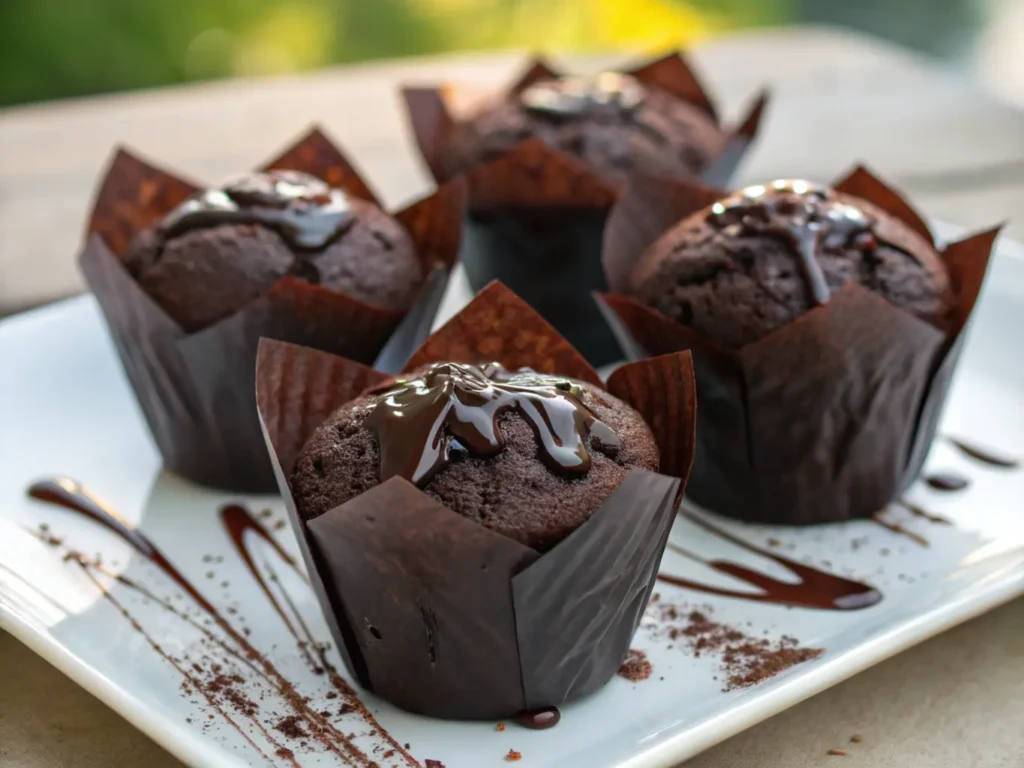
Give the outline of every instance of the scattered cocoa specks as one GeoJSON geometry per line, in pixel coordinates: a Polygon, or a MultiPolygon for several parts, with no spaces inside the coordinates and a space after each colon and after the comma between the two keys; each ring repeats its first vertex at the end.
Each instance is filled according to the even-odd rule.
{"type": "Polygon", "coordinates": [[[845,750],[837,748],[832,748],[827,751],[826,754],[832,756],[845,756],[848,754],[845,750]]]}
{"type": "Polygon", "coordinates": [[[208,579],[212,579],[215,577],[215,573],[212,571],[207,571],[204,576],[208,579]]]}
{"type": "Polygon", "coordinates": [[[652,665],[644,651],[630,648],[626,659],[618,671],[618,675],[633,682],[639,682],[649,679],[653,671],[652,665]]]}
{"type": "MultiPolygon", "coordinates": [[[[425,759],[425,768],[446,768],[442,762],[437,760],[429,759],[425,759]]],[[[405,745],[405,748],[408,749],[408,745],[405,745]]]]}
{"type": "MultiPolygon", "coordinates": [[[[411,744],[407,742],[403,744],[403,749],[407,750],[411,749],[411,744]]],[[[432,761],[436,763],[441,767],[439,768],[443,768],[445,767],[439,765],[441,764],[437,761],[432,761]]]]}
{"type": "Polygon", "coordinates": [[[777,548],[782,546],[782,542],[776,538],[769,538],[767,541],[768,546],[773,548],[777,548]]]}
{"type": "Polygon", "coordinates": [[[506,726],[504,722],[499,722],[498,724],[497,722],[496,730],[500,732],[505,730],[506,726]]]}
{"type": "Polygon", "coordinates": [[[334,691],[330,691],[325,694],[327,699],[335,699],[338,697],[338,693],[334,691]]]}
{"type": "Polygon", "coordinates": [[[307,738],[308,735],[302,726],[300,717],[296,715],[291,715],[283,718],[274,725],[275,730],[279,731],[288,738],[295,739],[307,738]]]}
{"type": "Polygon", "coordinates": [[[274,754],[278,757],[285,760],[294,760],[294,753],[292,750],[285,747],[279,747],[274,754]]]}
{"type": "Polygon", "coordinates": [[[518,761],[522,759],[522,754],[516,750],[510,749],[505,756],[505,760],[512,762],[518,761]]]}
{"type": "Polygon", "coordinates": [[[273,524],[273,530],[280,530],[284,528],[287,524],[284,519],[277,519],[273,524]]]}
{"type": "Polygon", "coordinates": [[[861,743],[863,740],[863,735],[859,733],[854,733],[850,738],[850,742],[855,743],[861,743]]]}
{"type": "Polygon", "coordinates": [[[273,514],[273,510],[269,509],[264,509],[259,512],[259,516],[263,518],[270,518],[273,514]]]}
{"type": "Polygon", "coordinates": [[[823,653],[823,649],[801,648],[797,639],[788,635],[774,641],[764,637],[754,637],[736,628],[713,620],[709,605],[696,610],[693,606],[659,603],[649,605],[642,628],[656,638],[667,638],[689,651],[698,658],[705,654],[717,656],[720,660],[726,691],[753,686],[798,664],[817,658],[823,653]]]}
{"type": "Polygon", "coordinates": [[[237,674],[225,674],[219,671],[219,665],[213,666],[215,676],[203,685],[208,694],[219,700],[227,703],[246,716],[254,717],[258,712],[258,704],[240,691],[237,686],[245,683],[244,678],[237,674]]]}

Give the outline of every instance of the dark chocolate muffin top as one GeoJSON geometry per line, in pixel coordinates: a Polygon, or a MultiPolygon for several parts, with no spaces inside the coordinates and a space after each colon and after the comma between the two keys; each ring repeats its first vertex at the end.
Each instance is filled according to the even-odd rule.
{"type": "Polygon", "coordinates": [[[424,276],[412,241],[403,226],[372,203],[351,197],[310,175],[292,171],[273,171],[243,175],[219,188],[199,191],[133,240],[125,256],[125,266],[145,290],[188,332],[200,330],[237,312],[266,293],[281,278],[289,274],[387,309],[404,310],[411,304],[424,276]]]}
{"type": "Polygon", "coordinates": [[[726,137],[711,116],[698,108],[656,87],[647,86],[628,75],[608,72],[592,77],[566,77],[539,82],[457,125],[445,163],[447,173],[456,174],[478,163],[493,160],[527,138],[538,137],[551,146],[578,157],[609,182],[622,183],[633,169],[678,179],[698,176],[713,158],[721,154],[726,137]]]}
{"type": "Polygon", "coordinates": [[[292,474],[292,488],[299,515],[306,520],[314,519],[395,475],[405,477],[456,513],[540,551],[549,549],[582,524],[622,482],[630,469],[658,470],[659,453],[649,427],[632,408],[598,388],[574,380],[540,374],[529,370],[509,371],[495,364],[480,366],[440,363],[422,368],[340,408],[318,428],[302,450],[292,474]]]}
{"type": "Polygon", "coordinates": [[[828,302],[831,294],[849,282],[860,284],[941,329],[947,329],[953,304],[948,274],[932,244],[900,220],[868,202],[805,181],[785,180],[747,188],[688,217],[648,248],[630,277],[632,296],[725,347],[735,348],[762,338],[815,306],[828,302]]]}

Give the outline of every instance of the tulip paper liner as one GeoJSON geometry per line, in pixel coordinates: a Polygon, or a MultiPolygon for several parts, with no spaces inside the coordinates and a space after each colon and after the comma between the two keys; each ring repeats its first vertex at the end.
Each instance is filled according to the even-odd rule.
{"type": "MultiPolygon", "coordinates": [[[[611,214],[605,234],[604,266],[611,291],[598,299],[630,360],[687,349],[692,351],[700,401],[697,451],[687,493],[694,501],[717,512],[756,522],[806,524],[869,517],[900,496],[917,477],[930,446],[962,344],[964,328],[977,301],[998,227],[936,249],[948,269],[956,303],[955,320],[948,334],[855,283],[836,291],[828,303],[811,310],[762,339],[737,349],[724,349],[689,328],[627,296],[629,276],[646,249],[678,222],[724,195],[721,191],[659,178],[636,176],[611,214]]],[[[871,202],[935,243],[927,226],[906,201],[862,166],[832,186],[837,190],[871,202]]],[[[900,237],[886,224],[875,231],[880,240],[900,237]]]]}
{"type": "MultiPolygon", "coordinates": [[[[695,399],[690,353],[629,364],[621,375],[633,383],[635,399],[671,397],[678,429],[666,453],[672,460],[658,473],[633,470],[585,523],[549,551],[541,553],[453,512],[402,478],[392,478],[307,523],[296,509],[289,478],[298,453],[317,427],[338,407],[389,377],[350,360],[278,341],[262,341],[257,366],[257,403],[280,489],[318,595],[348,668],[363,686],[400,707],[431,716],[466,719],[503,718],[527,708],[555,705],[591,693],[609,680],[620,667],[649,598],[674,515],[678,495],[692,458],[695,399]]],[[[596,372],[537,314],[501,284],[490,285],[423,345],[408,363],[410,368],[441,360],[495,360],[510,368],[528,367],[600,385],[596,372]]]]}
{"type": "MultiPolygon", "coordinates": [[[[601,237],[607,214],[619,190],[574,156],[532,138],[519,144],[494,161],[467,170],[469,209],[461,258],[472,288],[477,291],[493,279],[503,282],[528,301],[597,367],[622,358],[615,338],[592,299],[591,292],[608,290],[600,264],[601,237]]],[[[403,88],[407,111],[419,149],[435,179],[446,179],[444,161],[457,124],[447,108],[442,88],[403,88]]],[[[671,53],[626,71],[646,85],[654,86],[698,108],[720,125],[713,103],[682,53],[671,53]]],[[[707,167],[702,177],[709,184],[727,184],[756,136],[767,100],[766,92],[757,96],[744,119],[728,135],[722,154],[707,167]]],[[[535,82],[563,74],[537,58],[504,94],[507,99],[535,82]]]]}
{"type": "MultiPolygon", "coordinates": [[[[277,487],[263,444],[253,393],[253,372],[260,337],[291,341],[370,363],[376,359],[396,372],[426,336],[458,251],[464,204],[464,183],[457,179],[393,215],[409,232],[428,276],[409,312],[401,314],[292,277],[281,278],[266,294],[238,312],[198,332],[187,333],[132,279],[122,260],[134,235],[155,223],[200,187],[161,170],[121,149],[116,154],[98,191],[87,232],[87,243],[79,258],[81,269],[104,314],[128,376],[167,468],[197,483],[239,492],[270,492],[277,487]]],[[[357,197],[377,202],[372,192],[340,151],[316,128],[265,167],[305,171],[357,197]]]]}

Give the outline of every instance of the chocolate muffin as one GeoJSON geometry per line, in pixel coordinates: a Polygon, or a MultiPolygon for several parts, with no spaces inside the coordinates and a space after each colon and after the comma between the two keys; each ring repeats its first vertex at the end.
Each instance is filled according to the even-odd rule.
{"type": "Polygon", "coordinates": [[[268,292],[281,277],[291,275],[372,304],[399,311],[409,308],[425,276],[409,235],[398,222],[371,203],[349,196],[311,175],[292,171],[270,171],[240,176],[221,187],[198,192],[168,214],[153,227],[137,234],[125,255],[124,265],[145,291],[187,332],[198,331],[231,315],[268,292]]]}
{"type": "Polygon", "coordinates": [[[569,76],[537,82],[457,124],[444,163],[447,174],[459,173],[479,163],[495,159],[521,141],[535,137],[556,148],[577,157],[609,182],[622,184],[633,169],[680,178],[698,177],[710,160],[720,154],[726,141],[722,130],[708,113],[654,86],[644,84],[629,75],[607,72],[591,77],[569,76]]]}
{"type": "Polygon", "coordinates": [[[477,366],[438,362],[350,402],[330,416],[312,435],[296,461],[291,484],[297,510],[302,519],[311,521],[395,475],[405,477],[454,512],[539,551],[550,549],[589,518],[633,469],[658,470],[659,453],[650,429],[632,408],[594,386],[574,380],[535,373],[528,369],[509,372],[496,364],[477,366]]]}
{"type": "Polygon", "coordinates": [[[630,289],[635,298],[726,348],[736,348],[763,338],[814,307],[828,302],[831,294],[850,282],[862,285],[941,330],[947,331],[954,305],[949,276],[935,248],[908,225],[866,201],[804,181],[786,180],[747,188],[683,220],[649,247],[631,274],[630,289]]]}

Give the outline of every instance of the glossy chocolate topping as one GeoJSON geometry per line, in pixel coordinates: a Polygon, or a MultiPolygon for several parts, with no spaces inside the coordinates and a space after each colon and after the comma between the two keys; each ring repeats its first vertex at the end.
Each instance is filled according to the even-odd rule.
{"type": "Polygon", "coordinates": [[[631,76],[612,72],[605,72],[594,76],[574,76],[542,81],[528,87],[520,95],[521,104],[529,111],[555,117],[579,117],[606,113],[617,114],[630,112],[640,106],[645,96],[644,86],[631,76]]]}
{"type": "Polygon", "coordinates": [[[328,185],[316,177],[295,171],[275,170],[264,172],[253,172],[233,179],[220,188],[200,190],[166,215],[158,227],[165,240],[187,231],[227,224],[259,224],[274,230],[294,248],[300,250],[320,250],[345,231],[354,222],[354,214],[345,193],[328,185]]]}
{"type": "Polygon", "coordinates": [[[708,219],[709,225],[734,236],[769,234],[784,238],[790,242],[800,258],[804,274],[816,303],[824,304],[830,299],[830,290],[818,259],[819,250],[824,247],[836,248],[853,246],[872,251],[877,244],[871,228],[873,220],[859,209],[840,200],[831,189],[800,180],[779,180],[768,184],[748,187],[714,204],[708,219]]]}
{"type": "Polygon", "coordinates": [[[536,432],[544,459],[552,469],[573,474],[587,473],[592,463],[585,442],[589,435],[605,446],[617,447],[620,442],[608,426],[598,420],[582,401],[583,390],[568,380],[527,370],[509,371],[494,363],[482,367],[452,363],[438,363],[416,378],[400,381],[380,394],[364,424],[376,437],[381,456],[380,481],[398,475],[422,486],[457,453],[482,457],[493,456],[505,446],[497,421],[502,410],[517,409],[536,432]]]}

